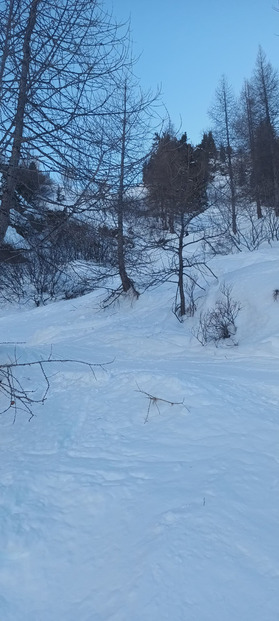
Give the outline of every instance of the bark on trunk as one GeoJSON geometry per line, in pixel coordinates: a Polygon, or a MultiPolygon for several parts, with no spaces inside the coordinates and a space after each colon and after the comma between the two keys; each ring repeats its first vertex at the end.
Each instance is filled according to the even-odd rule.
{"type": "Polygon", "coordinates": [[[232,227],[233,235],[237,233],[236,209],[236,198],[234,176],[231,154],[230,136],[229,127],[229,123],[226,97],[224,97],[225,124],[226,128],[227,147],[228,155],[228,159],[229,179],[231,195],[231,209],[232,223],[232,227]]]}
{"type": "Polygon", "coordinates": [[[17,105],[14,121],[14,130],[11,155],[8,163],[5,182],[2,197],[0,212],[0,243],[3,242],[10,220],[10,212],[13,205],[14,196],[17,178],[17,173],[21,152],[21,147],[23,139],[24,116],[27,98],[28,80],[30,61],[30,41],[36,23],[37,9],[38,5],[41,0],[32,0],[29,12],[29,16],[26,26],[23,44],[21,67],[21,72],[17,105]]]}
{"type": "Polygon", "coordinates": [[[126,271],[125,261],[124,244],[123,219],[124,205],[124,189],[125,167],[126,142],[127,122],[127,86],[125,82],[124,88],[123,111],[122,133],[121,146],[120,173],[118,197],[118,211],[117,215],[118,219],[118,234],[117,238],[118,246],[118,265],[119,273],[123,289],[124,292],[128,292],[131,288],[137,297],[139,295],[134,286],[126,271]]]}
{"type": "Polygon", "coordinates": [[[257,218],[260,219],[263,217],[262,209],[261,208],[261,204],[259,196],[259,193],[257,189],[256,191],[256,200],[257,214],[257,218]]]}
{"type": "Polygon", "coordinates": [[[2,51],[2,55],[0,65],[0,95],[2,92],[2,82],[5,69],[6,63],[9,53],[9,46],[11,31],[12,20],[14,7],[14,0],[10,0],[9,5],[9,9],[6,22],[5,29],[4,42],[2,51]]]}
{"type": "Polygon", "coordinates": [[[179,259],[178,280],[178,286],[180,301],[180,313],[183,317],[186,313],[186,307],[184,287],[184,273],[183,266],[184,268],[183,259],[183,242],[185,229],[183,215],[182,213],[181,218],[181,226],[179,236],[179,242],[178,255],[179,259]]]}

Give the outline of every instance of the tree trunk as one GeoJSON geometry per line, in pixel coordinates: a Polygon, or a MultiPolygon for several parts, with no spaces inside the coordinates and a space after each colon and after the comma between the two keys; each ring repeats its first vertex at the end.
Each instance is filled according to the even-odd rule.
{"type": "Polygon", "coordinates": [[[183,251],[183,244],[185,228],[183,213],[181,216],[181,226],[179,234],[178,258],[179,259],[178,274],[178,287],[180,302],[180,315],[183,316],[186,314],[186,305],[184,287],[184,274],[183,251]]]}
{"type": "Polygon", "coordinates": [[[2,55],[0,65],[0,97],[1,97],[3,85],[3,77],[5,69],[6,63],[9,53],[9,49],[11,29],[15,0],[9,0],[9,9],[6,22],[5,29],[4,42],[2,51],[2,55]]]}
{"type": "MultiPolygon", "coordinates": [[[[255,118],[253,112],[252,99],[252,95],[250,85],[246,80],[244,93],[245,99],[246,111],[248,127],[249,141],[250,154],[252,166],[254,173],[257,171],[256,161],[255,144],[255,118]]],[[[257,218],[260,219],[263,217],[261,206],[260,192],[258,183],[256,183],[255,191],[254,196],[255,196],[257,213],[257,218]]]]}
{"type": "Polygon", "coordinates": [[[228,156],[229,168],[229,178],[230,182],[231,198],[231,207],[232,223],[232,227],[233,235],[237,233],[236,209],[236,200],[235,187],[233,171],[231,159],[231,155],[230,152],[228,156]]]}
{"type": "Polygon", "coordinates": [[[273,135],[272,128],[271,129],[272,134],[271,138],[271,142],[272,162],[273,182],[274,192],[274,207],[275,213],[278,218],[279,215],[279,192],[278,173],[276,160],[276,156],[275,139],[273,135]]]}
{"type": "Polygon", "coordinates": [[[274,196],[274,205],[275,213],[278,218],[279,214],[279,187],[277,166],[276,157],[275,134],[274,125],[272,121],[270,109],[270,101],[267,86],[266,75],[263,55],[262,50],[260,50],[259,63],[260,71],[260,75],[262,86],[263,102],[265,110],[266,123],[269,130],[270,148],[271,152],[272,164],[273,186],[274,196]]]}
{"type": "Polygon", "coordinates": [[[123,114],[122,133],[121,144],[120,173],[117,208],[118,228],[117,242],[118,256],[118,265],[119,273],[123,289],[124,292],[128,292],[131,288],[137,297],[139,295],[127,273],[125,264],[124,241],[123,221],[124,201],[124,189],[125,167],[126,142],[127,120],[127,84],[126,81],[124,85],[123,114]]]}
{"type": "Polygon", "coordinates": [[[258,187],[256,190],[256,200],[257,214],[257,218],[260,219],[264,216],[263,215],[261,207],[261,200],[260,202],[258,187]]]}
{"type": "Polygon", "coordinates": [[[229,127],[229,123],[228,114],[226,93],[224,91],[224,103],[225,121],[227,144],[228,159],[229,179],[231,195],[231,206],[232,224],[232,228],[233,234],[237,234],[236,210],[236,198],[234,176],[232,163],[231,152],[230,136],[229,127]]]}
{"type": "Polygon", "coordinates": [[[28,80],[30,61],[30,41],[36,22],[37,8],[40,0],[32,0],[25,32],[22,51],[21,70],[17,107],[14,120],[14,128],[12,148],[10,159],[8,163],[5,182],[3,190],[0,212],[0,243],[3,242],[10,220],[10,212],[13,205],[14,194],[16,186],[17,172],[20,159],[23,136],[24,117],[27,98],[28,80]]]}

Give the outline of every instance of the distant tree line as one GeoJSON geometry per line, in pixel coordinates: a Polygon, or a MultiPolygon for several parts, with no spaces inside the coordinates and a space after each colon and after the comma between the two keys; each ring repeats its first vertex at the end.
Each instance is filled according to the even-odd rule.
{"type": "Polygon", "coordinates": [[[232,89],[224,75],[221,80],[216,92],[215,102],[210,110],[210,115],[214,123],[214,135],[219,151],[224,170],[228,176],[230,189],[231,217],[232,229],[235,235],[237,231],[237,203],[241,209],[241,201],[245,198],[256,204],[258,218],[263,217],[262,207],[268,207],[273,209],[277,218],[279,214],[279,137],[278,133],[279,109],[279,80],[278,71],[273,68],[260,46],[254,71],[250,80],[245,80],[239,99],[234,96],[232,89]]]}

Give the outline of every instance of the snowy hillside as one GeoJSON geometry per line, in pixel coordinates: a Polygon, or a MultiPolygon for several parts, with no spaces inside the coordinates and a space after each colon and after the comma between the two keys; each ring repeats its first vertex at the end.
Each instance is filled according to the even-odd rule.
{"type": "MultiPolygon", "coordinates": [[[[0,573],[0,619],[8,621],[278,621],[279,599],[279,411],[279,298],[274,300],[273,291],[279,288],[279,246],[214,259],[211,266],[218,278],[210,281],[195,317],[179,323],[171,310],[175,285],[166,284],[143,295],[134,303],[124,299],[117,305],[100,310],[100,293],[31,310],[0,312],[1,365],[14,358],[14,342],[18,361],[28,361],[48,357],[81,360],[105,365],[92,370],[75,362],[49,365],[50,390],[45,404],[33,406],[35,416],[29,423],[27,414],[19,411],[13,425],[13,408],[1,416],[0,573]],[[202,347],[193,335],[199,320],[199,313],[214,306],[223,283],[232,286],[232,295],[241,305],[234,342],[202,347]]],[[[32,367],[23,367],[21,379],[31,391],[43,380],[32,367]]]]}

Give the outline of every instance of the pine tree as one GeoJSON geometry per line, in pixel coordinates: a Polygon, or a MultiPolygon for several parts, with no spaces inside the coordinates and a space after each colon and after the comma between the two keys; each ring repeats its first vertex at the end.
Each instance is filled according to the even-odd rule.
{"type": "Polygon", "coordinates": [[[200,213],[206,205],[206,187],[208,179],[208,154],[199,146],[195,148],[188,142],[186,132],[179,138],[169,132],[164,132],[161,136],[155,135],[151,156],[143,169],[143,181],[148,190],[149,204],[153,207],[153,212],[161,218],[164,227],[173,232],[175,217],[182,213],[187,214],[200,213]]]}

